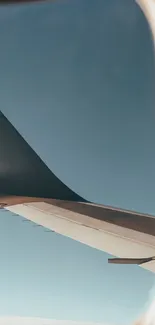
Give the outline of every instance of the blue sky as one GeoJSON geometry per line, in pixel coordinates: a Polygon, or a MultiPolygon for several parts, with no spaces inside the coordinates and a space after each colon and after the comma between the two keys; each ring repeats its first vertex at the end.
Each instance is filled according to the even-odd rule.
{"type": "MultiPolygon", "coordinates": [[[[0,8],[0,42],[1,46],[0,57],[1,66],[0,75],[0,97],[1,109],[52,170],[67,184],[89,200],[128,209],[155,214],[154,192],[155,188],[155,154],[154,143],[155,131],[154,124],[155,120],[154,105],[155,101],[153,88],[155,80],[153,50],[147,24],[140,10],[132,0],[67,0],[62,2],[33,5],[29,6],[0,8]]],[[[141,312],[155,279],[154,275],[137,267],[112,267],[107,264],[108,255],[58,235],[45,232],[43,228],[36,228],[30,223],[24,223],[20,217],[0,212],[0,254],[1,258],[0,305],[0,314],[63,319],[98,321],[119,324],[128,324],[141,312]]]]}

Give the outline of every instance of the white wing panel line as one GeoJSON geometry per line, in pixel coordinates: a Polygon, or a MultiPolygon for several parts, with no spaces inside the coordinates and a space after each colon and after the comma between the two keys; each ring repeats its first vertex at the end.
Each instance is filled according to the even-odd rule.
{"type": "MultiPolygon", "coordinates": [[[[155,256],[155,238],[149,235],[140,233],[132,230],[117,226],[92,218],[63,209],[44,202],[34,202],[36,203],[21,204],[7,207],[8,210],[12,212],[20,215],[36,223],[54,231],[60,234],[68,237],[97,249],[101,250],[113,255],[120,257],[137,257],[142,258],[146,257],[155,256]]],[[[146,263],[148,264],[153,266],[154,262],[150,263],[146,263]]]]}

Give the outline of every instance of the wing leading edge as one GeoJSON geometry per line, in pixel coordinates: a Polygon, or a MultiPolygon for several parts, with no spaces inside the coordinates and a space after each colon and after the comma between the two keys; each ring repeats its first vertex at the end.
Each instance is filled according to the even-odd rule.
{"type": "Polygon", "coordinates": [[[51,230],[68,237],[95,248],[106,252],[121,259],[113,260],[114,263],[120,263],[137,264],[155,273],[155,261],[153,257],[155,256],[155,218],[148,216],[98,205],[88,202],[69,188],[57,178],[5,117],[0,111],[0,144],[1,148],[0,153],[0,203],[1,207],[6,209],[51,230]]]}

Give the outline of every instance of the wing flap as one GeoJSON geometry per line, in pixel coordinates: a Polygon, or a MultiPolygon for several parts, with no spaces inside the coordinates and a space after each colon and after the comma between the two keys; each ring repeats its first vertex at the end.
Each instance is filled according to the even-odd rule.
{"type": "Polygon", "coordinates": [[[141,265],[152,261],[155,259],[152,257],[148,258],[114,258],[108,259],[108,262],[112,264],[128,264],[131,265],[129,264],[141,265]]]}

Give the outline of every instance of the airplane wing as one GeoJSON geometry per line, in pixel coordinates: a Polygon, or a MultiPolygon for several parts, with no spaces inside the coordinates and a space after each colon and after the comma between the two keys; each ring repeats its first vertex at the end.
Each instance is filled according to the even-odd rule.
{"type": "Polygon", "coordinates": [[[127,258],[132,259],[128,263],[132,264],[135,257],[135,263],[155,273],[155,218],[145,215],[121,210],[92,203],[85,200],[64,184],[57,178],[6,118],[0,111],[0,206],[33,222],[47,228],[60,234],[66,236],[97,249],[101,250],[125,260],[118,260],[113,263],[127,263],[127,258]]]}
{"type": "MultiPolygon", "coordinates": [[[[12,199],[12,205],[5,208],[12,212],[20,215],[36,223],[60,234],[69,237],[82,243],[103,251],[120,258],[136,258],[135,262],[126,263],[126,261],[122,261],[122,264],[137,264],[155,273],[155,262],[153,258],[155,255],[155,239],[154,235],[147,232],[142,232],[138,230],[141,227],[133,227],[137,230],[133,230],[132,225],[136,225],[136,218],[138,217],[139,226],[143,224],[143,221],[151,230],[155,230],[155,219],[153,218],[131,214],[127,212],[114,210],[106,207],[101,207],[89,204],[74,203],[62,201],[54,201],[45,199],[38,201],[27,203],[14,204],[12,199]]],[[[118,259],[116,263],[120,263],[118,259]]]]}

